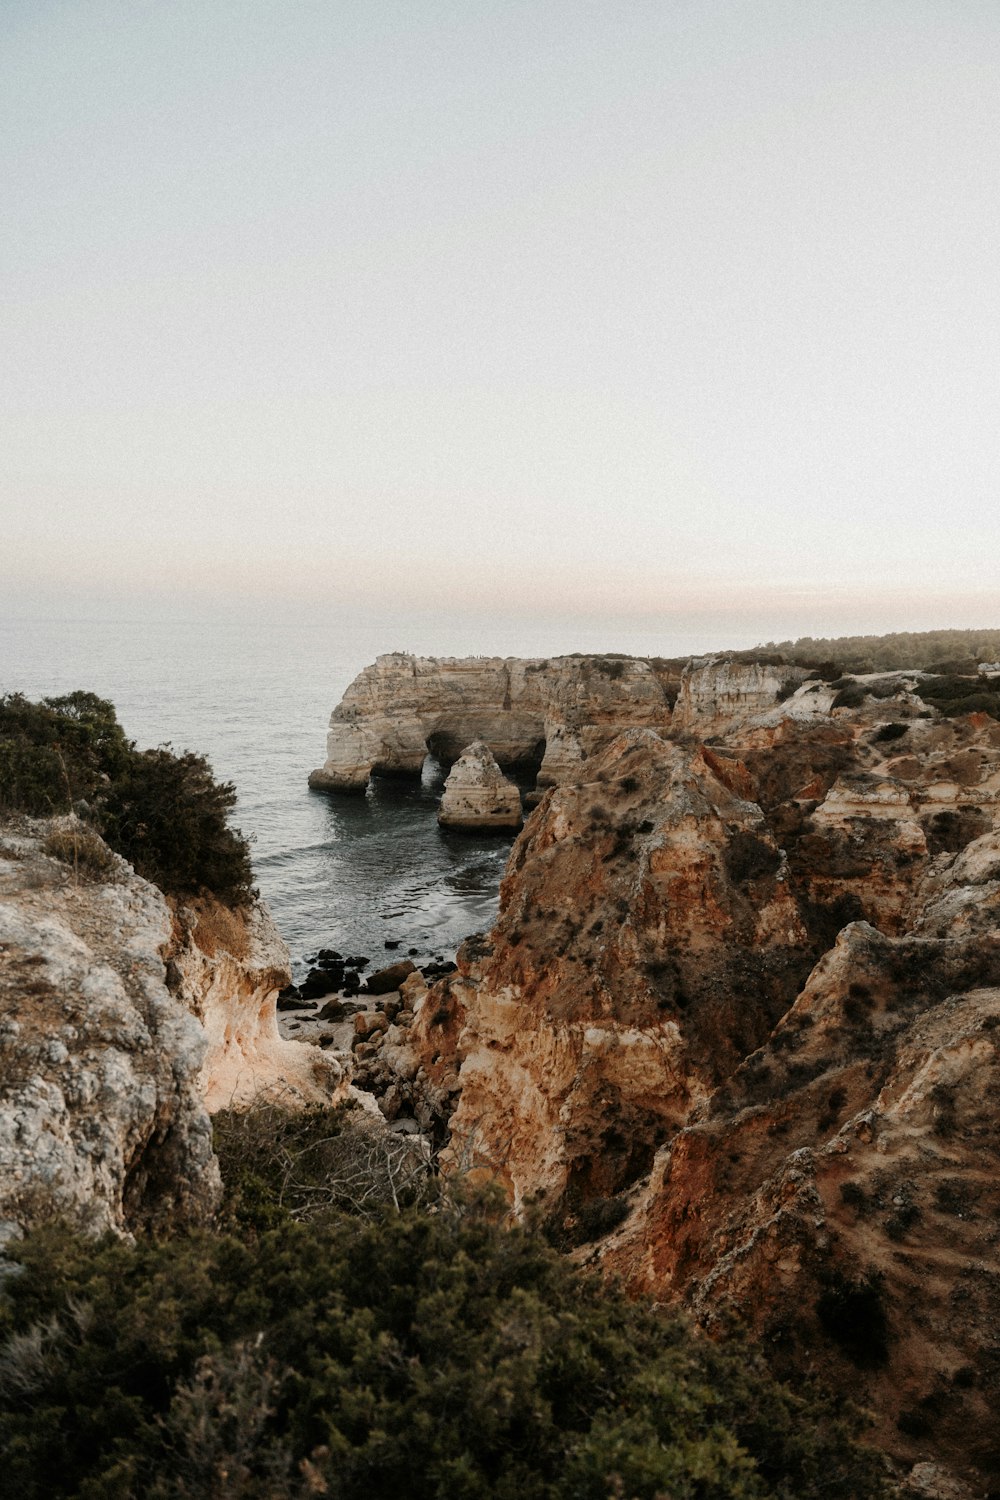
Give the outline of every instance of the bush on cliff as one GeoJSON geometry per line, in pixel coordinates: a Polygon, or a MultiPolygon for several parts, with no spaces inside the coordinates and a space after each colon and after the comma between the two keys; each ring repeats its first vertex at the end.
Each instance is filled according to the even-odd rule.
{"type": "Polygon", "coordinates": [[[143,874],[166,890],[179,894],[195,894],[203,887],[233,905],[247,901],[253,883],[248,843],[228,825],[228,815],[237,800],[234,785],[216,783],[207,760],[190,752],[178,756],[162,748],[133,753],[122,773],[113,780],[102,802],[101,814],[105,839],[143,874]]]}
{"type": "Polygon", "coordinates": [[[881,1494],[877,1459],[852,1441],[858,1423],[829,1404],[773,1383],[754,1352],[694,1339],[683,1325],[576,1271],[534,1231],[502,1227],[499,1207],[487,1192],[440,1194],[431,1207],[339,1212],[321,1180],[330,1147],[352,1133],[350,1117],[326,1109],[288,1118],[266,1108],[216,1125],[226,1196],[218,1228],[157,1241],[89,1243],[54,1228],[37,1233],[15,1251],[23,1269],[0,1282],[0,1451],[8,1500],[285,1500],[321,1495],[367,1500],[404,1494],[412,1500],[649,1500],[873,1500],[881,1494]],[[288,1190],[290,1176],[304,1195],[305,1209],[288,1190]]]}
{"type": "Polygon", "coordinates": [[[204,889],[231,904],[243,904],[251,894],[252,872],[247,841],[228,825],[228,816],[237,799],[233,784],[216,782],[206,759],[192,753],[176,756],[168,747],[140,752],[119,725],[113,705],[91,693],[77,692],[32,703],[18,693],[0,698],[0,810],[44,816],[68,812],[82,804],[110,847],[130,861],[138,872],[172,894],[193,895],[204,889]]]}
{"type": "Polygon", "coordinates": [[[407,1211],[373,1223],[341,1216],[316,1226],[286,1222],[254,1238],[203,1233],[164,1243],[88,1245],[53,1232],[38,1235],[17,1252],[25,1270],[9,1281],[0,1313],[0,1444],[9,1500],[56,1500],[60,1497],[292,1497],[327,1494],[360,1500],[404,1494],[415,1500],[552,1500],[623,1495],[640,1500],[751,1500],[770,1496],[861,1500],[880,1493],[873,1458],[852,1445],[846,1423],[827,1407],[769,1381],[752,1355],[693,1340],[682,1326],[581,1277],[532,1233],[505,1230],[473,1206],[464,1213],[407,1211]]]}
{"type": "Polygon", "coordinates": [[[901,632],[880,636],[854,636],[831,638],[804,637],[794,641],[770,642],[760,650],[780,653],[783,659],[804,665],[821,657],[833,658],[850,671],[880,671],[915,668],[945,671],[953,661],[992,661],[1000,657],[1000,630],[947,630],[913,633],[901,632]]]}
{"type": "Polygon", "coordinates": [[[0,697],[0,807],[41,817],[69,811],[74,802],[91,800],[126,763],[132,748],[117,720],[113,705],[91,693],[81,691],[32,703],[19,693],[0,697]]]}
{"type": "Polygon", "coordinates": [[[984,679],[974,675],[966,677],[945,675],[939,675],[919,681],[916,690],[919,697],[947,717],[955,717],[970,713],[979,712],[988,714],[995,718],[1000,718],[1000,679],[984,679]]]}

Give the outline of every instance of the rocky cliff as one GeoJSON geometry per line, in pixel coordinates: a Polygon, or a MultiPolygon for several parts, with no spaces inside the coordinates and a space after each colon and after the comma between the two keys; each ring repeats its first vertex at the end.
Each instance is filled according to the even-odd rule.
{"type": "Polygon", "coordinates": [[[512,850],[494,931],[461,950],[458,971],[413,999],[414,1022],[384,1049],[418,1110],[448,1124],[444,1162],[496,1175],[518,1211],[542,1215],[558,1242],[594,1258],[649,1296],[686,1305],[711,1329],[748,1322],[783,1375],[819,1374],[877,1411],[880,1440],[902,1460],[943,1459],[952,1466],[1000,1476],[1000,1447],[988,1415],[1000,1393],[994,1334],[1000,1308],[998,1062],[1000,1026],[1000,724],[982,714],[942,720],[899,683],[856,693],[854,707],[807,679],[769,705],[738,699],[729,670],[715,673],[716,694],[694,694],[664,734],[632,728],[578,765],[575,778],[547,791],[512,850]],[[697,718],[714,733],[708,746],[692,730],[697,718]]]}
{"type": "MultiPolygon", "coordinates": [[[[472,740],[485,742],[501,766],[535,765],[539,788],[578,778],[585,758],[601,751],[624,728],[643,726],[674,737],[710,738],[742,728],[773,727],[785,722],[807,722],[830,715],[838,690],[799,666],[742,661],[730,655],[681,661],[613,656],[570,656],[547,659],[483,658],[424,658],[396,653],[380,657],[359,674],[331,715],[325,764],[308,779],[314,788],[345,792],[363,792],[372,773],[418,775],[428,752],[452,763],[472,740]]],[[[869,679],[858,679],[860,699],[869,679]]],[[[885,673],[868,685],[884,684],[885,673]]]]}
{"type": "Polygon", "coordinates": [[[424,658],[398,653],[382,656],[360,673],[331,714],[325,766],[310,775],[311,786],[341,791],[363,791],[372,772],[418,775],[429,752],[451,763],[472,741],[484,741],[502,767],[540,762],[540,783],[560,780],[564,769],[613,736],[617,729],[634,724],[667,725],[677,674],[643,659],[580,656],[529,660],[510,658],[424,658]]]}
{"type": "Polygon", "coordinates": [[[993,1419],[1000,1383],[994,1354],[1000,1287],[996,1229],[1000,1207],[1000,1135],[995,1106],[1000,1080],[1000,937],[886,938],[864,922],[845,928],[765,1045],[750,1055],[661,1152],[625,1224],[604,1247],[601,1259],[638,1289],[687,1304],[709,1329],[748,1324],[786,1377],[809,1371],[877,1411],[880,1438],[888,1449],[914,1462],[927,1453],[995,1475],[1000,1456],[993,1419]]]}
{"type": "Polygon", "coordinates": [[[95,1231],[201,1218],[212,1209],[219,1185],[208,1110],[246,1102],[260,1089],[279,1090],[292,1100],[336,1097],[346,1086],[338,1064],[317,1049],[281,1041],[276,1030],[275,995],[288,978],[288,955],[264,907],[236,913],[208,899],[189,906],[174,906],[82,826],[21,822],[0,827],[0,1216],[7,1234],[56,1214],[95,1231]]]}
{"type": "Polygon", "coordinates": [[[543,1193],[549,1201],[615,1192],[649,1168],[655,1147],[738,1060],[765,1039],[811,965],[809,938],[790,895],[783,860],[757,809],[721,776],[709,753],[668,744],[650,730],[631,730],[590,763],[594,779],[549,790],[515,849],[502,890],[500,919],[487,945],[462,955],[459,975],[437,988],[418,1025],[432,1075],[460,1066],[460,1101],[450,1124],[455,1157],[490,1161],[509,1184],[516,1203],[543,1193]]]}

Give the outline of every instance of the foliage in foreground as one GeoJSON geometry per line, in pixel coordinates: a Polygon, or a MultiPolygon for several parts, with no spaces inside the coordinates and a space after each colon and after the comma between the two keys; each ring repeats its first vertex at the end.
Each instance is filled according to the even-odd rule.
{"type": "Polygon", "coordinates": [[[208,890],[230,904],[246,903],[251,893],[252,873],[247,841],[227,823],[237,795],[231,783],[217,783],[205,758],[191,753],[176,755],[168,748],[140,751],[126,737],[111,703],[90,693],[80,691],[32,703],[18,693],[0,697],[0,810],[43,816],[65,813],[82,803],[109,845],[165,891],[184,896],[208,890]]]}
{"type": "Polygon", "coordinates": [[[57,1229],[38,1233],[17,1251],[25,1269],[8,1279],[0,1303],[0,1450],[10,1499],[252,1500],[319,1495],[366,1500],[405,1494],[413,1500],[607,1500],[614,1496],[677,1500],[860,1500],[880,1494],[876,1459],[852,1444],[849,1420],[822,1402],[772,1383],[750,1352],[693,1339],[683,1326],[577,1273],[533,1232],[502,1227],[488,1199],[439,1199],[433,1204],[349,1215],[327,1202],[323,1214],[300,1221],[280,1201],[291,1157],[296,1181],[320,1180],[317,1162],[351,1127],[317,1112],[306,1123],[274,1124],[276,1181],[261,1184],[266,1134],[252,1120],[243,1146],[235,1120],[224,1125],[223,1167],[240,1166],[219,1228],[161,1242],[87,1244],[57,1229]]]}

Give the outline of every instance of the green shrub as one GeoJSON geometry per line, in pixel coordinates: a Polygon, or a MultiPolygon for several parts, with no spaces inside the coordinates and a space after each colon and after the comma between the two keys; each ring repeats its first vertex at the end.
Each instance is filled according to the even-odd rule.
{"type": "Polygon", "coordinates": [[[237,798],[233,784],[215,782],[207,760],[190,752],[177,756],[164,747],[133,753],[122,773],[110,784],[102,804],[102,820],[108,842],[143,874],[167,891],[190,896],[205,888],[230,904],[242,904],[250,898],[253,873],[246,839],[228,826],[228,815],[237,798]]]}
{"type": "Polygon", "coordinates": [[[864,636],[829,638],[804,637],[794,641],[770,642],[758,651],[780,653],[784,659],[808,666],[821,657],[833,658],[843,663],[844,669],[856,672],[905,669],[952,670],[956,665],[1000,659],[1000,630],[940,630],[915,633],[900,632],[881,636],[864,636]]]}
{"type": "Polygon", "coordinates": [[[692,1339],[683,1326],[576,1273],[534,1233],[504,1229],[472,1204],[464,1213],[406,1211],[373,1223],[343,1216],[307,1225],[286,1221],[257,1238],[198,1233],[166,1243],[88,1245],[58,1232],[41,1232],[18,1249],[23,1273],[8,1280],[0,1312],[0,1445],[8,1500],[60,1500],[64,1497],[258,1497],[269,1500],[326,1493],[350,1500],[405,1494],[415,1500],[600,1500],[617,1493],[644,1500],[668,1494],[676,1500],[861,1500],[881,1494],[875,1458],[852,1444],[848,1421],[819,1399],[772,1383],[751,1351],[692,1339]]]}
{"type": "Polygon", "coordinates": [[[113,705],[91,693],[81,691],[32,703],[19,693],[0,697],[0,808],[40,816],[68,812],[75,801],[90,799],[124,766],[132,749],[117,721],[113,705]]]}
{"type": "Polygon", "coordinates": [[[231,783],[216,783],[206,759],[193,754],[175,755],[168,747],[139,752],[118,723],[113,704],[83,691],[32,703],[18,693],[0,698],[0,809],[44,817],[81,808],[102,833],[108,845],[131,862],[140,873],[175,895],[194,895],[205,889],[232,904],[241,904],[251,897],[252,872],[247,841],[227,823],[237,796],[231,783]]]}
{"type": "Polygon", "coordinates": [[[976,675],[967,676],[942,674],[918,681],[915,691],[921,699],[947,717],[955,717],[974,712],[984,712],[995,718],[1000,717],[1000,680],[989,680],[976,675]]]}
{"type": "Polygon", "coordinates": [[[839,690],[831,705],[833,709],[842,708],[853,708],[862,706],[866,695],[864,688],[858,684],[851,682],[839,690]]]}

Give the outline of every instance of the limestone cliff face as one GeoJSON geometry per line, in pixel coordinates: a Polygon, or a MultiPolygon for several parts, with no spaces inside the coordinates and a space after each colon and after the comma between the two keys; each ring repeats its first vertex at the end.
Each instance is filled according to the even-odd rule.
{"type": "Polygon", "coordinates": [[[246,1100],[254,1086],[290,1087],[316,1098],[342,1086],[338,1068],[317,1050],[278,1041],[274,1021],[274,996],[287,974],[287,955],[262,908],[245,919],[211,903],[173,912],[161,893],[106,850],[104,870],[92,874],[45,854],[46,824],[22,824],[0,828],[0,1217],[7,1235],[57,1213],[94,1232],[197,1219],[212,1211],[219,1189],[208,1108],[246,1100]]]}
{"type": "Polygon", "coordinates": [[[783,860],[757,809],[722,778],[710,754],[669,744],[649,730],[631,730],[590,763],[593,780],[549,791],[515,846],[501,894],[501,916],[487,946],[460,954],[460,973],[433,991],[415,1029],[431,1082],[457,1073],[461,1094],[451,1124],[453,1157],[491,1163],[510,1186],[516,1202],[543,1192],[549,1200],[612,1193],[648,1169],[655,1144],[679,1125],[721,1077],[766,1037],[812,963],[809,940],[788,888],[783,860]]]}
{"type": "Polygon", "coordinates": [[[604,1265],[661,1299],[685,1302],[710,1329],[734,1319],[753,1327],[781,1373],[818,1372],[877,1413],[881,1442],[911,1463],[930,1452],[959,1468],[970,1464],[995,1475],[1000,1459],[994,1417],[1000,1382],[993,1351],[1000,1300],[1000,1267],[995,1231],[1000,1207],[1000,1133],[994,1103],[1000,1083],[1000,936],[888,939],[861,922],[847,927],[763,1048],[751,1055],[659,1155],[627,1223],[603,1248],[604,1265]]]}
{"type": "MultiPolygon", "coordinates": [[[[693,659],[684,666],[656,659],[586,656],[528,660],[509,658],[421,658],[398,653],[380,657],[357,676],[331,716],[325,765],[309,777],[311,786],[340,791],[363,791],[372,772],[417,775],[429,750],[452,762],[473,739],[485,741],[501,766],[539,761],[539,788],[577,778],[587,757],[600,752],[622,728],[645,725],[667,735],[711,738],[742,728],[809,722],[830,716],[837,690],[796,666],[739,662],[730,656],[693,659]]],[[[867,685],[885,684],[885,676],[867,685]]]]}
{"type": "Polygon", "coordinates": [[[512,850],[495,929],[459,954],[459,972],[428,990],[401,1052],[408,1080],[451,1126],[446,1163],[490,1169],[506,1185],[516,1209],[538,1202],[559,1234],[646,1294],[688,1306],[710,1329],[749,1321],[781,1374],[820,1373],[879,1413],[879,1438],[902,1460],[933,1458],[998,1476],[1000,1451],[989,1415],[1000,1395],[994,1333],[1000,1309],[1000,1126],[996,1114],[1000,1025],[1000,727],[992,719],[919,717],[904,693],[823,714],[742,717],[711,746],[632,729],[579,766],[576,780],[548,791],[512,850]]]}
{"type": "Polygon", "coordinates": [[[559,752],[540,768],[542,781],[558,780],[562,764],[612,737],[618,728],[632,724],[666,725],[670,718],[670,693],[667,681],[646,660],[626,658],[568,657],[545,660],[489,658],[422,658],[399,653],[382,656],[358,675],[332,713],[325,766],[310,775],[311,786],[343,791],[363,791],[372,773],[418,774],[429,750],[452,762],[471,741],[484,740],[501,766],[537,761],[552,741],[559,739],[559,752]]]}
{"type": "Polygon", "coordinates": [[[172,941],[167,955],[167,980],[180,1002],[201,1022],[207,1045],[199,1076],[199,1090],[210,1113],[226,1107],[242,1108],[262,1093],[284,1100],[291,1108],[305,1103],[334,1102],[345,1094],[348,1083],[336,1058],[310,1045],[284,1039],[279,1034],[275,1001],[278,991],[291,981],[288,951],[266,906],[257,901],[245,912],[235,912],[213,900],[201,900],[191,905],[173,907],[172,941]]]}
{"type": "Polygon", "coordinates": [[[520,792],[516,785],[503,776],[488,746],[480,740],[465,748],[453,766],[445,782],[438,814],[438,821],[441,826],[466,830],[501,829],[506,830],[519,829],[523,822],[520,792]]]}
{"type": "MultiPolygon", "coordinates": [[[[802,685],[808,675],[804,669],[790,666],[737,662],[727,657],[693,659],[684,670],[675,707],[674,729],[682,732],[707,737],[723,733],[736,725],[773,710],[783,698],[802,685]]],[[[820,711],[832,701],[832,694],[829,699],[816,697],[805,699],[805,710],[820,711]]]]}

